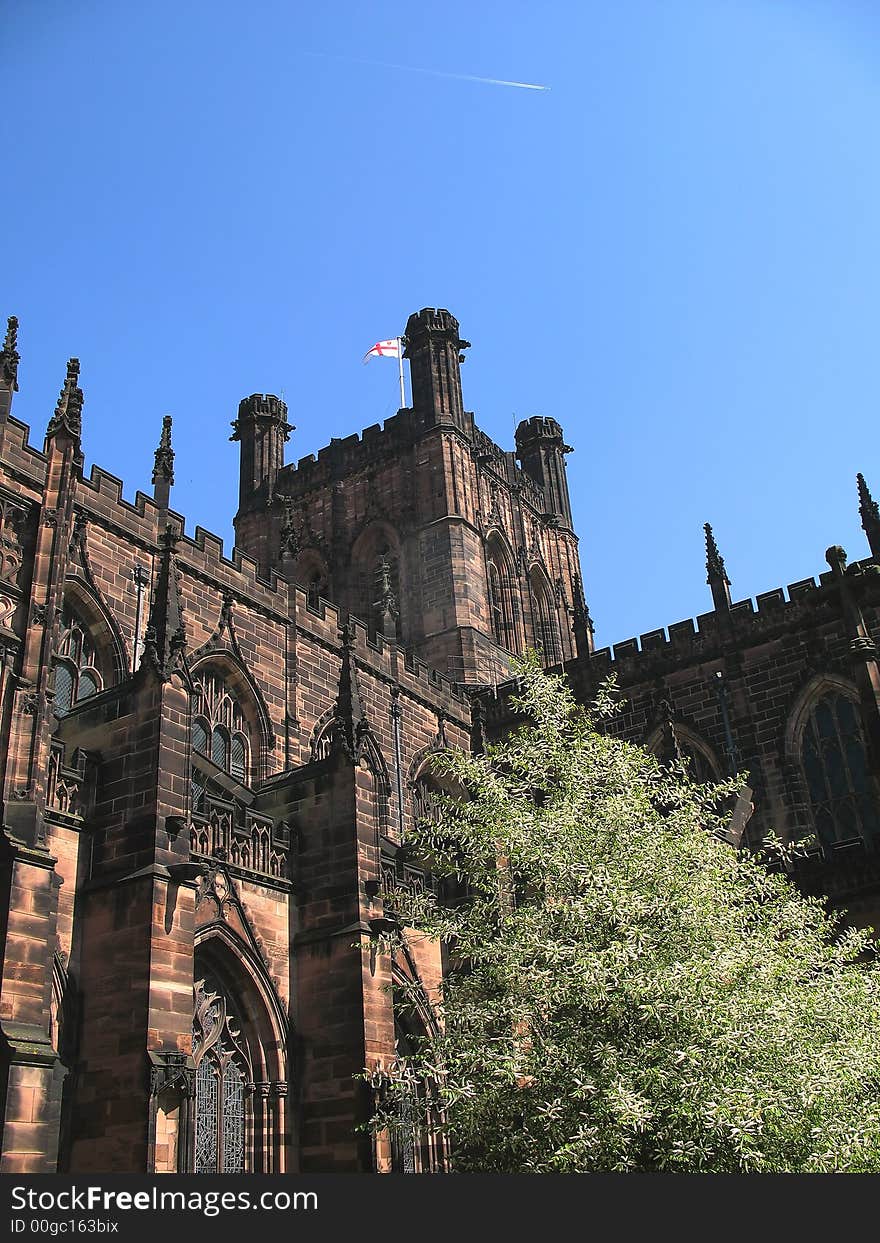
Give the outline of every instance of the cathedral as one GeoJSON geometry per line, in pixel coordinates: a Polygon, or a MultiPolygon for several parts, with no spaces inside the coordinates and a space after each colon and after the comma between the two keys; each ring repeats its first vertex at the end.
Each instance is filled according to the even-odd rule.
{"type": "Polygon", "coordinates": [[[880,513],[860,475],[858,496],[869,555],[851,562],[834,546],[819,576],[737,602],[710,527],[705,528],[710,612],[595,651],[567,488],[564,431],[551,416],[521,421],[512,451],[486,437],[464,406],[459,369],[467,344],[450,312],[428,308],[410,316],[404,336],[411,375],[411,407],[286,465],[287,407],[276,395],[243,398],[231,427],[241,455],[235,547],[228,558],[219,539],[172,509],[172,419],[159,428],[151,494],[123,500],[123,482],[94,465],[85,477],[79,361],[72,358],[40,448],[12,411],[20,361],[14,317],[0,352],[0,771],[2,783],[2,982],[0,986],[0,1171],[7,1173],[443,1172],[450,1160],[434,1127],[374,1137],[363,1125],[389,1092],[403,1113],[429,1088],[407,1076],[408,1045],[435,1025],[443,949],[406,936],[391,959],[376,946],[394,918],[381,899],[388,886],[431,883],[404,847],[409,824],[432,809],[431,755],[448,747],[479,749],[510,726],[510,656],[535,647],[586,703],[613,672],[625,703],[613,729],[663,756],[685,758],[695,781],[747,773],[752,812],[741,845],[755,848],[769,829],[808,844],[791,866],[797,883],[872,926],[880,917],[880,557],[880,513]],[[395,1018],[394,988],[422,998],[395,1018]]]}

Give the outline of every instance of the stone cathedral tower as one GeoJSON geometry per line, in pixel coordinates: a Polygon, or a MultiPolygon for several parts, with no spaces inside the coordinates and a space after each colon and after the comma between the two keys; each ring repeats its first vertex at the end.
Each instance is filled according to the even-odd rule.
{"type": "Polygon", "coordinates": [[[12,411],[19,378],[18,321],[10,318],[0,363],[0,1173],[123,1172],[445,1171],[450,1161],[435,1127],[396,1141],[361,1129],[379,1099],[431,1091],[402,1072],[412,1041],[435,1028],[444,961],[440,949],[405,931],[393,957],[377,954],[377,938],[396,918],[381,898],[390,881],[431,886],[433,878],[405,848],[413,818],[430,815],[437,784],[429,765],[438,749],[477,748],[510,727],[510,659],[535,647],[587,703],[604,677],[614,672],[627,703],[612,729],[666,757],[687,761],[694,781],[744,772],[755,808],[742,844],[757,847],[765,830],[813,842],[797,866],[797,881],[871,924],[880,925],[880,512],[861,474],[857,497],[870,555],[851,564],[831,538],[825,573],[739,601],[710,526],[704,532],[712,610],[594,652],[566,475],[566,436],[553,416],[521,421],[512,450],[495,445],[464,406],[460,368],[468,346],[449,310],[422,309],[405,325],[413,406],[294,463],[283,460],[293,429],[285,403],[272,394],[244,397],[231,424],[241,463],[233,552],[173,509],[172,419],[164,418],[152,467],[152,494],[123,499],[121,481],[95,465],[84,473],[89,411],[76,358],[69,361],[57,404],[36,443],[12,411]],[[395,989],[414,999],[406,1018],[393,1010],[395,989]]]}

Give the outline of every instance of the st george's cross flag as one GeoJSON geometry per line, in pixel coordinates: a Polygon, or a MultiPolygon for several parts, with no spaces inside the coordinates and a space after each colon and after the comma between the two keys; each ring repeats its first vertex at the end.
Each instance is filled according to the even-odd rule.
{"type": "Polygon", "coordinates": [[[387,357],[397,359],[401,358],[400,351],[400,338],[384,340],[375,343],[371,349],[367,351],[363,358],[363,363],[367,363],[371,357],[387,357]]]}

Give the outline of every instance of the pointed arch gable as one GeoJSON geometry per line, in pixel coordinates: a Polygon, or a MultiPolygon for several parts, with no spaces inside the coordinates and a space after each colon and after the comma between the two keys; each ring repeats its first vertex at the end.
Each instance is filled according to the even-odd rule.
{"type": "Polygon", "coordinates": [[[315,608],[320,598],[328,599],[332,591],[330,575],[327,560],[321,551],[312,544],[301,549],[297,557],[293,575],[294,581],[302,585],[306,592],[308,602],[315,608]]]}
{"type": "Polygon", "coordinates": [[[401,539],[399,533],[394,525],[386,519],[376,518],[369,518],[362,526],[351,545],[350,561],[353,565],[359,560],[376,552],[381,544],[386,544],[397,557],[401,553],[401,539]]]}
{"type": "Polygon", "coordinates": [[[240,655],[230,647],[210,647],[204,645],[187,662],[192,679],[197,679],[200,674],[211,671],[216,672],[238,696],[242,708],[256,729],[266,752],[270,751],[275,745],[275,737],[267,704],[258,683],[240,655]]]}
{"type": "Polygon", "coordinates": [[[261,958],[239,933],[221,920],[213,920],[196,929],[194,940],[197,975],[200,964],[207,964],[226,983],[242,1010],[241,1017],[249,1026],[248,1052],[254,1069],[268,1079],[283,1080],[288,1076],[290,1022],[285,1008],[261,958]]]}
{"type": "Polygon", "coordinates": [[[488,551],[491,545],[504,556],[512,572],[516,562],[513,549],[507,535],[502,528],[493,524],[486,532],[485,543],[488,551]]]}
{"type": "Polygon", "coordinates": [[[406,782],[408,789],[412,789],[418,779],[423,776],[429,777],[437,782],[437,777],[430,769],[430,760],[435,755],[441,754],[445,749],[435,741],[429,745],[421,749],[413,756],[407,769],[406,782]]]}
{"type": "Polygon", "coordinates": [[[528,575],[529,589],[531,593],[534,634],[535,643],[541,643],[545,665],[557,665],[562,659],[562,640],[558,609],[558,601],[543,563],[534,560],[529,567],[528,575]]]}
{"type": "Polygon", "coordinates": [[[80,573],[68,572],[64,580],[64,602],[72,605],[75,612],[87,623],[93,643],[103,654],[107,662],[108,684],[117,684],[129,675],[130,655],[119,624],[101,594],[94,581],[90,582],[80,573]]]}
{"type": "Polygon", "coordinates": [[[381,793],[386,797],[390,797],[392,786],[389,771],[385,760],[374,734],[370,728],[363,737],[362,758],[366,760],[379,783],[381,793]]]}
{"type": "Polygon", "coordinates": [[[310,760],[315,761],[326,757],[321,754],[323,744],[330,733],[335,716],[335,705],[329,708],[317,719],[311,733],[309,745],[310,760]]]}

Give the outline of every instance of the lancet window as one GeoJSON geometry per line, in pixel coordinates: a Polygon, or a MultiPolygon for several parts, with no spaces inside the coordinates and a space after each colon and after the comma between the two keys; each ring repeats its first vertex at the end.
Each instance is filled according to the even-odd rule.
{"type": "Polygon", "coordinates": [[[508,559],[503,547],[497,538],[490,538],[488,545],[487,567],[490,620],[492,635],[498,645],[509,651],[517,651],[516,627],[514,617],[513,592],[512,576],[508,559]]]}
{"type": "Polygon", "coordinates": [[[880,832],[880,816],[871,794],[864,742],[859,722],[857,704],[839,692],[825,695],[815,703],[804,727],[801,742],[801,761],[816,831],[821,843],[827,846],[844,841],[861,839],[869,840],[880,832]]]}
{"type": "Polygon", "coordinates": [[[558,619],[550,587],[542,575],[532,574],[532,593],[534,613],[535,639],[542,652],[545,665],[558,664],[562,658],[558,619]]]}

